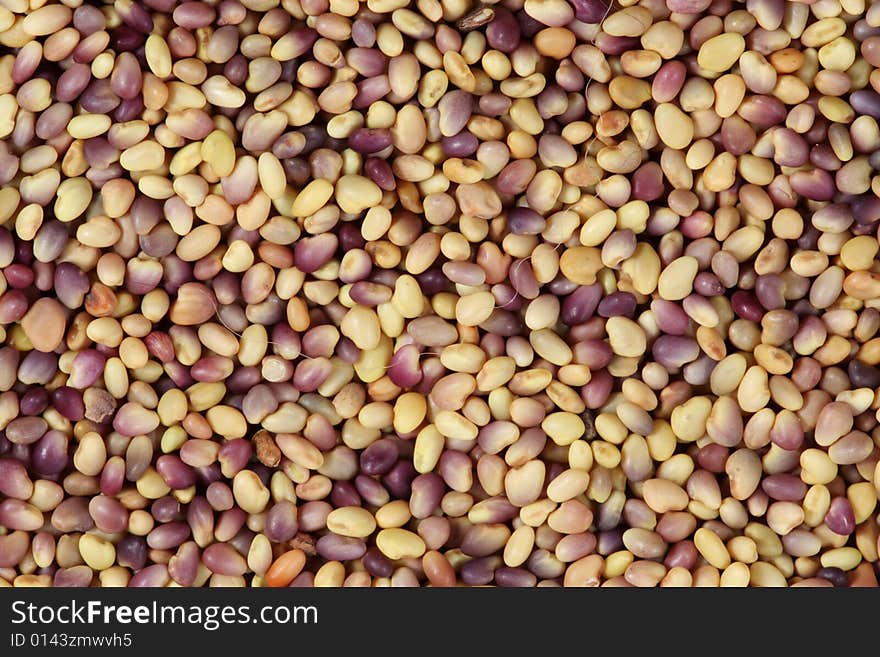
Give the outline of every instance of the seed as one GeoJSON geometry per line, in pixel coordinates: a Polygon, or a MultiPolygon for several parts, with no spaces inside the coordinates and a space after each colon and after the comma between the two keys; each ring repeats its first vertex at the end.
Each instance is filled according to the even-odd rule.
{"type": "Polygon", "coordinates": [[[274,587],[278,587],[287,586],[302,570],[306,562],[306,555],[301,549],[295,548],[277,557],[268,570],[265,578],[267,586],[274,587]]]}
{"type": "Polygon", "coordinates": [[[98,114],[84,114],[72,118],[67,126],[68,133],[75,139],[86,139],[98,136],[106,132],[110,127],[112,123],[109,116],[98,114]]]}
{"type": "Polygon", "coordinates": [[[390,559],[395,560],[406,558],[414,558],[421,557],[425,551],[425,543],[418,535],[410,531],[398,528],[387,528],[380,531],[376,537],[376,544],[380,551],[390,559]]]}
{"type": "Polygon", "coordinates": [[[738,60],[745,50],[745,40],[740,34],[733,32],[727,32],[709,39],[700,46],[697,59],[698,64],[703,68],[711,72],[720,73],[729,69],[738,60]]]}
{"type": "Polygon", "coordinates": [[[637,357],[645,353],[646,345],[646,337],[643,329],[633,321],[623,317],[611,317],[606,323],[606,329],[613,352],[624,357],[637,357]]]}
{"type": "Polygon", "coordinates": [[[694,128],[691,119],[675,105],[670,103],[661,103],[655,111],[654,120],[658,134],[665,144],[671,148],[679,150],[688,147],[693,139],[694,128]]]}
{"type": "Polygon", "coordinates": [[[0,166],[0,526],[0,585],[107,586],[876,586],[877,402],[880,373],[877,168],[880,145],[880,12],[859,0],[806,4],[748,0],[744,9],[698,0],[611,5],[599,0],[526,0],[515,5],[393,0],[302,0],[293,11],[274,2],[114,2],[113,7],[6,0],[0,12],[0,166]]]}
{"type": "Polygon", "coordinates": [[[670,300],[682,300],[691,293],[693,282],[698,270],[698,262],[694,257],[684,256],[670,263],[661,273],[658,282],[658,292],[663,299],[670,300]]]}
{"type": "Polygon", "coordinates": [[[372,515],[367,511],[359,507],[341,507],[331,512],[327,517],[327,528],[334,533],[345,536],[364,538],[372,534],[376,527],[376,522],[372,515]]]}
{"type": "Polygon", "coordinates": [[[80,537],[79,544],[79,550],[82,557],[86,564],[94,570],[99,571],[105,570],[111,567],[116,560],[116,550],[110,542],[92,534],[84,534],[80,537]]]}
{"type": "Polygon", "coordinates": [[[356,214],[376,205],[381,201],[381,190],[375,183],[364,177],[355,175],[345,175],[337,181],[335,191],[335,198],[341,209],[345,212],[356,214]]]}
{"type": "Polygon", "coordinates": [[[165,161],[165,153],[163,147],[159,144],[153,141],[145,141],[123,151],[120,157],[120,163],[124,169],[134,172],[141,172],[160,168],[165,161]]]}
{"type": "Polygon", "coordinates": [[[66,317],[63,307],[56,300],[49,298],[40,298],[32,306],[22,319],[22,327],[27,337],[35,349],[44,352],[52,352],[60,345],[65,333],[66,325],[66,317]]]}

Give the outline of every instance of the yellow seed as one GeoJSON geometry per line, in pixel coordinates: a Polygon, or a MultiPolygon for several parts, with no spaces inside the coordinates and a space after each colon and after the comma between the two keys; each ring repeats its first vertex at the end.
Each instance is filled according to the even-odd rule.
{"type": "Polygon", "coordinates": [[[734,32],[725,32],[704,42],[699,49],[697,61],[700,67],[715,73],[721,73],[731,68],[745,50],[745,40],[741,34],[734,32]]]}
{"type": "Polygon", "coordinates": [[[709,529],[702,527],[694,533],[694,545],[703,557],[714,567],[720,569],[725,569],[730,565],[731,561],[730,556],[723,542],[717,534],[709,529]]]}
{"type": "Polygon", "coordinates": [[[631,358],[640,357],[645,353],[647,338],[644,329],[635,322],[622,316],[616,316],[608,319],[606,323],[606,330],[612,350],[617,355],[631,358]]]}
{"type": "Polygon", "coordinates": [[[201,158],[210,165],[215,174],[220,177],[230,176],[233,170],[235,165],[235,146],[231,139],[226,133],[221,130],[215,130],[209,134],[201,144],[201,158]]]}
{"type": "Polygon", "coordinates": [[[335,194],[337,203],[342,210],[347,213],[356,214],[379,204],[382,199],[382,190],[369,179],[359,175],[349,174],[341,177],[336,183],[335,194]]]}
{"type": "Polygon", "coordinates": [[[85,177],[77,177],[64,179],[58,187],[56,200],[53,209],[57,220],[64,222],[71,222],[80,216],[86,211],[92,199],[92,185],[85,177]]]}
{"type": "Polygon", "coordinates": [[[673,261],[661,272],[658,282],[658,292],[663,299],[673,301],[683,299],[691,293],[693,282],[699,268],[699,262],[693,256],[682,256],[673,261]]]}
{"type": "Polygon", "coordinates": [[[694,127],[691,118],[675,105],[671,103],[661,103],[655,111],[654,120],[658,134],[664,143],[671,148],[679,150],[686,148],[693,141],[694,127]]]}
{"type": "Polygon", "coordinates": [[[151,71],[159,78],[166,78],[170,76],[172,72],[172,59],[170,51],[166,41],[159,35],[154,33],[149,36],[145,44],[145,55],[147,63],[151,71]]]}
{"type": "Polygon", "coordinates": [[[84,114],[73,117],[68,123],[67,130],[71,137],[75,139],[87,139],[98,136],[106,132],[110,127],[112,122],[109,116],[98,114],[84,114]]]}
{"type": "Polygon", "coordinates": [[[92,534],[83,534],[80,538],[78,545],[80,554],[87,565],[94,570],[98,571],[102,571],[111,567],[116,559],[116,551],[114,545],[109,541],[92,534]]]}
{"type": "Polygon", "coordinates": [[[137,172],[147,171],[157,169],[164,163],[165,157],[165,152],[163,147],[155,141],[148,140],[142,142],[123,151],[119,160],[122,167],[128,171],[137,172]]]}
{"type": "Polygon", "coordinates": [[[387,528],[380,531],[376,537],[376,545],[382,553],[390,559],[395,560],[406,558],[417,558],[422,556],[427,548],[421,537],[410,531],[399,528],[387,528]]]}
{"type": "Polygon", "coordinates": [[[290,209],[291,216],[298,217],[306,217],[312,215],[325,206],[332,196],[334,191],[331,183],[324,179],[319,178],[312,181],[298,193],[290,209]]]}
{"type": "Polygon", "coordinates": [[[327,528],[333,533],[344,536],[362,538],[369,536],[376,529],[376,520],[367,510],[360,507],[349,506],[335,509],[326,517],[327,528]]]}

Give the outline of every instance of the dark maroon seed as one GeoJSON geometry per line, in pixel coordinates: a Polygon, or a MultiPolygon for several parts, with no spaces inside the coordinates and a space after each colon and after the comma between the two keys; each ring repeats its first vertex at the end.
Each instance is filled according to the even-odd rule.
{"type": "Polygon", "coordinates": [[[27,391],[24,395],[23,394],[19,403],[19,410],[22,415],[32,416],[41,414],[48,406],[49,402],[49,393],[43,388],[35,388],[27,391]]]}
{"type": "Polygon", "coordinates": [[[146,40],[145,34],[125,25],[123,25],[111,31],[110,36],[110,43],[112,48],[120,52],[129,53],[137,50],[143,46],[146,40]]]}
{"type": "Polygon", "coordinates": [[[407,499],[411,494],[411,484],[417,475],[417,473],[411,461],[405,460],[400,460],[382,479],[382,483],[395,498],[400,499],[407,499]]]}
{"type": "Polygon", "coordinates": [[[32,269],[22,264],[15,263],[10,265],[3,270],[3,274],[9,286],[15,289],[25,289],[34,283],[34,273],[32,269]]]}
{"type": "Polygon", "coordinates": [[[852,386],[858,388],[870,388],[875,389],[880,387],[880,368],[866,363],[860,360],[853,358],[847,366],[847,370],[852,386]]]}
{"type": "Polygon", "coordinates": [[[381,439],[369,445],[360,455],[360,464],[361,472],[368,475],[383,475],[389,472],[396,462],[399,456],[399,451],[395,442],[390,439],[381,439]]]}
{"type": "MultiPolygon", "coordinates": [[[[114,112],[114,118],[116,122],[122,123],[138,119],[142,114],[144,110],[144,102],[139,92],[135,97],[123,100],[114,112]]],[[[122,170],[118,171],[121,175],[122,170]]]]}
{"type": "Polygon", "coordinates": [[[337,507],[356,506],[358,507],[362,505],[362,500],[354,484],[349,481],[335,481],[330,494],[330,502],[337,507]]]}
{"type": "Polygon", "coordinates": [[[544,24],[532,17],[523,10],[521,10],[516,13],[516,19],[520,27],[521,34],[528,39],[534,36],[545,27],[544,24]]]}
{"type": "Polygon", "coordinates": [[[394,571],[394,567],[391,561],[381,552],[376,548],[369,548],[362,558],[365,569],[374,577],[390,577],[394,571]]]}
{"type": "Polygon", "coordinates": [[[784,122],[787,114],[787,110],[784,104],[774,96],[762,95],[754,95],[746,97],[737,111],[742,118],[759,128],[768,128],[784,122]]]}
{"type": "Polygon", "coordinates": [[[702,468],[716,474],[724,473],[724,466],[730,451],[729,448],[716,444],[710,444],[700,449],[697,455],[697,461],[702,468]]]}
{"type": "Polygon", "coordinates": [[[575,18],[581,22],[593,24],[601,22],[609,10],[608,4],[602,0],[569,0],[575,11],[575,18]]]}
{"type": "Polygon", "coordinates": [[[388,371],[388,375],[391,381],[402,388],[408,389],[414,387],[419,384],[422,379],[422,373],[420,367],[420,355],[419,348],[415,345],[410,344],[402,347],[396,351],[392,357],[388,371]]]}
{"type": "Polygon", "coordinates": [[[602,299],[599,305],[597,311],[600,316],[607,318],[617,316],[621,316],[632,317],[635,312],[637,303],[634,295],[628,292],[616,292],[602,299]]]}
{"type": "Polygon", "coordinates": [[[740,290],[731,295],[731,304],[734,311],[741,318],[751,321],[758,322],[763,318],[764,311],[757,299],[751,292],[740,290]]]}
{"type": "Polygon", "coordinates": [[[74,388],[66,386],[62,386],[53,391],[52,396],[52,405],[67,419],[75,422],[83,419],[85,415],[85,407],[82,392],[74,388]]]}
{"type": "Polygon", "coordinates": [[[829,529],[836,534],[846,536],[852,534],[855,530],[856,524],[854,512],[850,502],[844,497],[836,497],[832,501],[824,520],[829,529]]]}
{"type": "Polygon", "coordinates": [[[368,177],[378,186],[385,191],[393,191],[396,187],[396,180],[389,163],[382,159],[374,157],[370,157],[365,161],[364,170],[368,177]]]}
{"type": "Polygon", "coordinates": [[[174,490],[181,490],[189,487],[195,485],[197,478],[196,474],[193,468],[182,461],[177,455],[171,454],[164,454],[157,459],[156,464],[156,470],[168,486],[174,490]]]}
{"type": "Polygon", "coordinates": [[[141,4],[134,2],[121,3],[117,2],[115,6],[120,17],[125,24],[144,34],[149,34],[153,29],[154,24],[149,12],[147,12],[141,4]]]}
{"type": "Polygon", "coordinates": [[[467,158],[474,154],[479,146],[479,141],[471,132],[463,131],[456,135],[449,137],[444,137],[441,141],[441,146],[445,154],[449,157],[467,158]]]}
{"type": "Polygon", "coordinates": [[[864,194],[856,197],[850,204],[851,211],[856,222],[860,224],[872,224],[880,219],[880,199],[871,194],[864,194]]]}
{"type": "Polygon", "coordinates": [[[847,574],[842,569],[835,567],[822,567],[816,574],[816,576],[831,582],[834,587],[839,588],[850,586],[847,574]]]}
{"type": "Polygon", "coordinates": [[[442,267],[433,267],[416,277],[424,294],[430,295],[449,290],[451,286],[450,282],[443,272],[442,267]]]}
{"type": "Polygon", "coordinates": [[[595,313],[603,294],[602,287],[598,284],[591,284],[593,285],[582,286],[566,297],[562,304],[561,313],[561,317],[562,321],[570,326],[581,324],[588,320],[595,313]]]}
{"type": "Polygon", "coordinates": [[[137,570],[143,568],[146,563],[148,550],[146,542],[144,538],[136,535],[127,535],[120,540],[116,547],[117,553],[117,560],[119,565],[137,570]]]}
{"type": "Polygon", "coordinates": [[[390,131],[386,129],[379,129],[359,128],[352,133],[348,138],[348,143],[349,147],[358,152],[364,154],[371,154],[383,150],[392,144],[392,140],[390,131]]]}
{"type": "Polygon", "coordinates": [[[489,24],[486,29],[486,38],[490,47],[505,53],[511,53],[520,45],[521,33],[520,25],[512,13],[507,10],[496,6],[494,18],[489,24]]]}

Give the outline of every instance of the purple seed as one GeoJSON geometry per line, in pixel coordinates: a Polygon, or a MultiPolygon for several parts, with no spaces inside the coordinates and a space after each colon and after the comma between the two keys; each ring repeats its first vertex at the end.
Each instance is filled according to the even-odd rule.
{"type": "Polygon", "coordinates": [[[787,474],[774,474],[763,479],[761,483],[761,488],[770,498],[781,501],[802,501],[807,491],[806,485],[801,481],[799,477],[787,474]]]}
{"type": "Polygon", "coordinates": [[[539,214],[530,208],[524,207],[515,207],[508,213],[507,222],[507,226],[511,233],[518,235],[538,235],[546,228],[546,220],[539,214]]]}
{"type": "Polygon", "coordinates": [[[489,24],[486,29],[486,39],[491,48],[498,50],[505,53],[511,53],[519,46],[521,37],[521,31],[520,26],[513,14],[507,10],[496,6],[494,18],[489,24]]]}
{"type": "Polygon", "coordinates": [[[49,402],[49,393],[43,388],[34,388],[26,392],[21,398],[19,404],[19,410],[22,415],[32,416],[41,414],[48,406],[49,402]]]}
{"type": "Polygon", "coordinates": [[[829,529],[836,534],[846,536],[850,535],[855,531],[856,523],[854,512],[850,502],[844,497],[835,497],[832,501],[824,520],[829,529]]]}
{"type": "Polygon", "coordinates": [[[602,299],[597,309],[598,314],[602,317],[607,317],[621,316],[632,317],[635,312],[637,303],[634,295],[628,292],[616,292],[602,299]]]}
{"type": "Polygon", "coordinates": [[[367,550],[366,545],[363,540],[356,538],[342,536],[330,533],[325,535],[318,539],[315,546],[318,554],[325,559],[329,560],[344,561],[351,561],[363,557],[367,550]]]}
{"type": "Polygon", "coordinates": [[[390,439],[381,439],[370,444],[360,455],[360,468],[363,473],[369,475],[383,475],[389,472],[396,462],[399,456],[399,451],[395,442],[390,439]]]}

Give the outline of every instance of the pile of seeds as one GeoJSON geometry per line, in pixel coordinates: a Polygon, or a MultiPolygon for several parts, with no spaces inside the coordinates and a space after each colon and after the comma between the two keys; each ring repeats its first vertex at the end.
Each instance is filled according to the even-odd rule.
{"type": "Polygon", "coordinates": [[[0,0],[0,586],[877,586],[880,417],[880,5],[858,0],[509,0],[487,5],[464,0],[0,0]]]}

